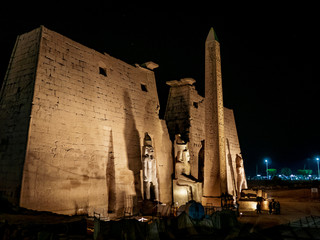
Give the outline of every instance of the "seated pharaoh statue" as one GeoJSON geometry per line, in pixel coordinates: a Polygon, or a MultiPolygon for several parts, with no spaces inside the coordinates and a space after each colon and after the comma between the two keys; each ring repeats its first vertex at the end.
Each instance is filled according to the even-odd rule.
{"type": "Polygon", "coordinates": [[[154,157],[154,149],[152,145],[152,141],[150,136],[146,132],[145,134],[142,159],[143,177],[143,188],[146,200],[150,200],[159,201],[159,195],[158,186],[156,160],[154,157]],[[154,199],[151,199],[151,190],[153,190],[154,199]]]}
{"type": "Polygon", "coordinates": [[[181,139],[181,135],[177,134],[175,137],[174,147],[175,155],[175,176],[173,181],[174,193],[174,201],[181,205],[188,201],[193,200],[201,203],[202,189],[202,184],[196,181],[194,177],[191,174],[190,160],[190,156],[188,146],[186,142],[181,139]]]}

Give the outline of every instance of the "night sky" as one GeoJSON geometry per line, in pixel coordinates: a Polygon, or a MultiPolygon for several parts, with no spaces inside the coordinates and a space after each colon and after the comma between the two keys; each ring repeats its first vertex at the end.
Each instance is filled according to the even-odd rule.
{"type": "Polygon", "coordinates": [[[109,1],[88,1],[87,5],[77,3],[73,5],[64,1],[57,1],[41,6],[26,1],[22,3],[12,2],[0,7],[0,82],[2,82],[17,35],[27,32],[42,25],[98,51],[107,53],[130,64],[152,61],[158,63],[160,67],[155,72],[161,107],[160,113],[163,118],[169,88],[165,85],[165,81],[190,77],[197,79],[196,88],[200,94],[204,95],[204,46],[207,35],[212,26],[216,32],[220,42],[221,52],[224,106],[234,110],[241,148],[247,175],[252,176],[256,173],[256,166],[259,173],[265,173],[264,159],[268,158],[270,162],[269,167],[279,169],[289,166],[292,170],[310,168],[316,171],[315,156],[320,155],[319,96],[320,83],[318,57],[319,21],[316,2],[312,5],[285,5],[281,7],[277,4],[233,5],[222,7],[215,4],[211,7],[187,4],[177,7],[167,6],[167,10],[162,6],[143,5],[136,2],[121,6],[113,4],[109,1]]]}

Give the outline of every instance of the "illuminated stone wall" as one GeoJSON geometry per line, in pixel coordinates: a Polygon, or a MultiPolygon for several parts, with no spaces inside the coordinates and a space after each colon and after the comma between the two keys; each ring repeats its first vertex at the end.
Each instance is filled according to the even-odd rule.
{"type": "MultiPolygon", "coordinates": [[[[68,214],[99,212],[104,216],[111,212],[121,216],[125,211],[132,212],[132,207],[138,206],[142,199],[141,153],[145,131],[151,136],[157,162],[160,201],[164,203],[172,203],[172,175],[173,171],[172,142],[176,133],[180,133],[188,142],[190,153],[191,175],[206,183],[204,195],[211,196],[212,187],[216,180],[208,174],[216,163],[211,161],[205,161],[208,132],[206,128],[206,114],[205,99],[198,94],[193,84],[195,80],[190,78],[167,82],[171,86],[166,111],[166,121],[158,119],[159,102],[152,65],[132,66],[107,54],[103,54],[82,45],[44,27],[41,27],[18,37],[12,55],[0,95],[0,195],[25,208],[68,214]]],[[[225,137],[225,148],[227,184],[229,193],[233,193],[234,185],[235,155],[240,155],[240,149],[233,112],[222,106],[225,137]]],[[[220,51],[216,50],[216,57],[220,59],[220,51]]],[[[222,100],[218,104],[220,113],[222,100]]],[[[215,134],[211,139],[218,139],[215,134]]]]}
{"type": "MultiPolygon", "coordinates": [[[[236,167],[237,167],[236,162],[236,157],[238,154],[241,158],[242,157],[241,152],[240,145],[237,132],[236,124],[233,111],[232,109],[224,108],[225,135],[226,143],[226,164],[228,191],[230,194],[239,196],[238,182],[240,178],[238,175],[236,167]]],[[[247,188],[247,183],[245,178],[242,180],[244,181],[243,185],[247,188]]],[[[244,173],[244,168],[243,171],[244,173]]]]}
{"type": "Polygon", "coordinates": [[[208,203],[216,205],[220,203],[220,199],[216,198],[215,200],[211,197],[218,197],[223,193],[227,192],[235,196],[240,194],[237,192],[239,183],[243,187],[247,187],[243,165],[241,168],[242,175],[238,174],[236,160],[237,154],[241,159],[241,153],[233,111],[223,107],[221,67],[220,58],[220,45],[212,28],[206,41],[206,56],[205,63],[206,67],[205,88],[205,98],[200,96],[193,85],[195,80],[191,78],[186,78],[179,81],[175,80],[167,82],[170,88],[165,116],[171,139],[173,139],[176,134],[180,133],[185,141],[188,141],[188,145],[190,153],[191,175],[203,183],[203,196],[202,201],[204,205],[208,203]]]}
{"type": "Polygon", "coordinates": [[[141,152],[145,131],[152,137],[158,168],[160,195],[160,201],[166,203],[171,202],[172,146],[168,133],[165,122],[158,117],[159,104],[154,74],[151,70],[138,66],[132,66],[108,55],[97,52],[48,29],[42,27],[36,31],[40,36],[39,41],[31,44],[34,48],[39,43],[39,55],[34,87],[31,116],[22,183],[20,205],[27,208],[70,214],[85,212],[91,214],[95,211],[105,215],[110,211],[122,214],[126,207],[136,206],[142,198],[141,177],[141,152]]]}
{"type": "Polygon", "coordinates": [[[171,139],[174,139],[175,134],[180,134],[185,141],[188,141],[188,146],[190,154],[191,175],[198,179],[199,171],[199,164],[198,160],[202,146],[201,141],[205,139],[204,134],[204,98],[199,95],[194,86],[195,80],[191,78],[186,78],[179,81],[175,80],[167,82],[170,88],[165,116],[171,139]]]}
{"type": "Polygon", "coordinates": [[[35,30],[18,37],[15,44],[1,90],[0,95],[0,196],[5,197],[15,204],[19,203],[20,192],[22,176],[22,172],[25,156],[25,149],[26,149],[32,98],[35,74],[36,69],[40,34],[40,29],[35,30]]]}
{"type": "MultiPolygon", "coordinates": [[[[165,117],[170,135],[170,137],[178,133],[183,126],[188,126],[188,131],[182,133],[187,137],[190,154],[191,175],[201,181],[203,181],[203,172],[206,167],[204,164],[204,140],[206,140],[205,129],[205,111],[204,98],[199,95],[193,85],[196,80],[191,81],[190,79],[182,79],[179,81],[175,80],[166,83],[170,86],[170,89],[165,117]]],[[[226,153],[226,171],[228,192],[233,195],[236,195],[237,183],[238,179],[236,167],[236,155],[241,156],[241,153],[234,115],[232,109],[224,108],[224,125],[226,153]]]]}
{"type": "Polygon", "coordinates": [[[189,104],[190,112],[190,116],[189,120],[190,122],[190,126],[189,130],[190,134],[189,144],[191,160],[191,172],[193,176],[203,182],[203,178],[204,150],[204,144],[203,140],[205,139],[204,119],[205,113],[204,98],[198,94],[194,86],[190,90],[190,106],[189,104]],[[199,167],[202,168],[203,169],[199,169],[199,167]]]}

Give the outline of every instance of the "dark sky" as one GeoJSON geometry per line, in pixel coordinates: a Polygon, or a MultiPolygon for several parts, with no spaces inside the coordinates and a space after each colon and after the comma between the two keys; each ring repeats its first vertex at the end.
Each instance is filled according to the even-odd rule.
{"type": "Polygon", "coordinates": [[[22,34],[42,25],[98,51],[105,52],[130,64],[154,61],[160,66],[155,72],[161,105],[161,113],[164,112],[168,91],[165,81],[189,77],[197,79],[196,87],[200,94],[204,94],[204,45],[206,37],[211,27],[216,31],[221,46],[222,72],[225,106],[234,110],[242,153],[244,158],[247,175],[255,174],[257,165],[260,173],[265,173],[264,158],[270,159],[270,167],[280,169],[285,166],[294,169],[306,167],[316,170],[315,156],[320,153],[319,98],[319,48],[319,21],[316,2],[312,5],[298,3],[280,6],[276,4],[232,5],[220,7],[214,3],[213,7],[193,3],[177,7],[144,5],[136,2],[121,6],[113,4],[109,1],[87,1],[85,5],[78,2],[74,6],[68,1],[56,1],[46,5],[33,5],[26,1],[19,3],[11,1],[9,5],[0,6],[0,81],[3,80],[13,46],[17,35],[22,34]]]}

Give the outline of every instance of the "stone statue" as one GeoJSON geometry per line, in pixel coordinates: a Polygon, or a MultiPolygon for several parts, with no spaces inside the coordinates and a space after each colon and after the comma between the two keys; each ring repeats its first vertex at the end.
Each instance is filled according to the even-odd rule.
{"type": "Polygon", "coordinates": [[[174,147],[175,155],[175,177],[176,179],[180,177],[182,175],[180,174],[190,175],[191,172],[189,160],[190,158],[189,151],[187,147],[187,143],[186,143],[181,139],[181,135],[179,134],[178,133],[175,137],[174,147]]]}
{"type": "Polygon", "coordinates": [[[188,197],[187,195],[188,200],[194,200],[200,202],[201,200],[201,186],[199,190],[199,184],[195,179],[195,178],[191,176],[190,157],[189,150],[187,146],[187,143],[182,140],[180,133],[175,136],[174,148],[175,154],[175,181],[178,186],[183,186],[187,187],[187,189],[188,197]]]}
{"type": "Polygon", "coordinates": [[[159,201],[159,195],[158,186],[157,173],[156,160],[154,157],[154,149],[152,145],[152,141],[150,136],[149,136],[147,132],[146,131],[144,139],[143,154],[142,160],[143,174],[143,185],[145,195],[145,199],[150,200],[151,200],[151,187],[153,187],[154,193],[154,199],[152,200],[159,201]]]}
{"type": "Polygon", "coordinates": [[[241,193],[241,192],[243,189],[247,189],[247,185],[245,173],[244,169],[243,160],[241,156],[237,154],[236,157],[236,165],[237,179],[237,183],[238,197],[240,197],[241,193]]]}

